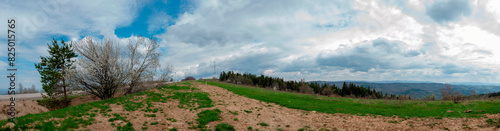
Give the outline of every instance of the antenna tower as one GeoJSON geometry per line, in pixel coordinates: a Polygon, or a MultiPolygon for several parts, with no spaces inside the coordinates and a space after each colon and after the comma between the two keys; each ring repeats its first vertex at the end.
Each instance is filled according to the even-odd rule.
{"type": "Polygon", "coordinates": [[[216,64],[214,59],[214,78],[216,78],[216,64]]]}

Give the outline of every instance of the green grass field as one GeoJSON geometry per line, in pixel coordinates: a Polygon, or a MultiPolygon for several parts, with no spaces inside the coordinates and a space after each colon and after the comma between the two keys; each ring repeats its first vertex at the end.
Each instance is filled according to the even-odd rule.
{"type": "Polygon", "coordinates": [[[489,100],[482,100],[466,101],[456,104],[450,101],[429,101],[407,100],[403,101],[399,100],[358,99],[348,98],[340,98],[320,96],[300,94],[288,92],[274,91],[256,87],[224,83],[213,81],[208,81],[208,84],[223,88],[233,92],[236,94],[266,102],[275,103],[285,107],[310,111],[315,111],[329,113],[340,113],[362,115],[374,115],[391,116],[395,115],[401,117],[434,117],[438,118],[447,117],[482,117],[485,113],[494,114],[500,113],[500,100],[497,99],[492,102],[489,100]],[[465,110],[472,110],[472,113],[464,113],[465,110]]]}

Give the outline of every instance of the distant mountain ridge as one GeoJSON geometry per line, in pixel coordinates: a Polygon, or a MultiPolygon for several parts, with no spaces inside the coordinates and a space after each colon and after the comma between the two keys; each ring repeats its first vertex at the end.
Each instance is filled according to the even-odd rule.
{"type": "MultiPolygon", "coordinates": [[[[453,89],[460,92],[465,95],[469,95],[472,89],[476,94],[483,94],[496,92],[500,92],[500,84],[494,83],[474,83],[470,82],[470,83],[465,82],[459,83],[439,83],[420,81],[345,81],[345,82],[367,87],[374,88],[378,91],[382,91],[383,93],[401,95],[410,95],[415,97],[420,98],[434,94],[439,97],[441,96],[440,89],[446,85],[452,85],[453,89]]],[[[341,88],[344,81],[308,81],[311,82],[316,82],[321,84],[325,83],[329,85],[335,84],[337,87],[341,88]]]]}

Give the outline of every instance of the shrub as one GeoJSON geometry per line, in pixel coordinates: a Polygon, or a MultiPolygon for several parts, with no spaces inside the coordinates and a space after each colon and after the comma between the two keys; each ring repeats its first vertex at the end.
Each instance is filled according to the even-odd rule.
{"type": "Polygon", "coordinates": [[[421,99],[424,100],[432,101],[436,100],[436,95],[434,94],[426,96],[425,96],[421,99]]]}
{"type": "Polygon", "coordinates": [[[456,103],[458,103],[462,101],[464,97],[462,93],[458,91],[453,90],[453,87],[450,85],[445,85],[445,87],[441,88],[441,89],[442,100],[452,100],[456,103]]]}
{"type": "Polygon", "coordinates": [[[313,88],[309,87],[307,84],[303,84],[305,85],[299,87],[299,91],[302,93],[309,94],[314,94],[314,92],[313,88]]]}
{"type": "Polygon", "coordinates": [[[46,99],[38,100],[37,101],[39,104],[47,108],[48,109],[53,111],[54,110],[61,109],[67,107],[71,101],[71,99],[57,98],[51,98],[47,97],[46,99]]]}

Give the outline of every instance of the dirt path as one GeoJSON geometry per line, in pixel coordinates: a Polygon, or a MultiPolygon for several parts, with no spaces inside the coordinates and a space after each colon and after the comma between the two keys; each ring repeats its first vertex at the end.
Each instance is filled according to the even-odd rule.
{"type": "MultiPolygon", "coordinates": [[[[481,128],[477,125],[486,125],[485,118],[472,119],[462,118],[445,118],[441,119],[419,118],[412,118],[405,120],[403,118],[391,117],[382,117],[362,116],[342,114],[339,113],[335,114],[320,113],[313,111],[306,111],[286,108],[272,103],[267,103],[237,95],[225,89],[214,86],[207,85],[199,83],[195,83],[196,87],[210,94],[210,97],[216,104],[215,108],[219,108],[223,111],[222,115],[223,121],[235,126],[236,130],[246,130],[250,126],[254,129],[275,130],[279,128],[286,130],[297,130],[301,128],[309,127],[309,129],[316,130],[327,129],[331,130],[335,129],[342,130],[443,130],[447,129],[452,130],[498,130],[498,128],[489,127],[487,128],[481,128]],[[269,126],[264,126],[256,125],[261,122],[269,124],[269,126]],[[232,115],[229,111],[233,112],[237,111],[239,115],[232,115]],[[245,110],[253,112],[251,113],[244,112],[245,110]],[[237,117],[238,121],[233,120],[237,117]]],[[[487,115],[488,118],[499,119],[500,115],[487,115]]],[[[208,125],[215,126],[215,122],[208,125]]]]}

